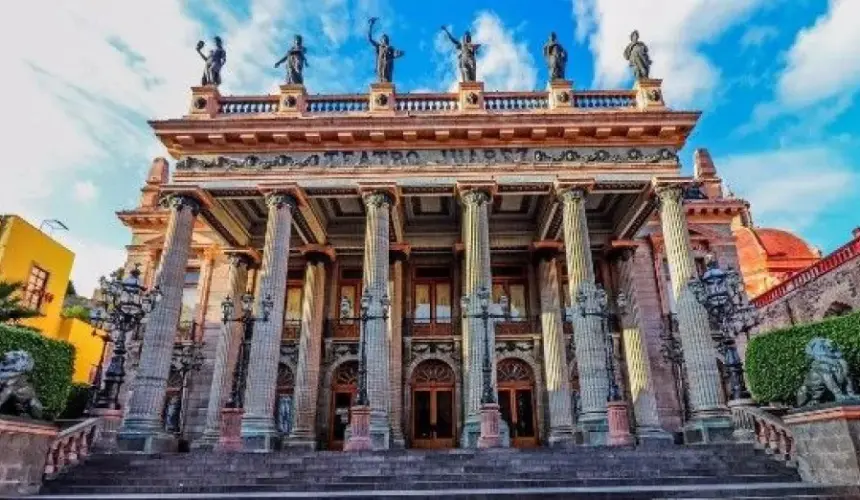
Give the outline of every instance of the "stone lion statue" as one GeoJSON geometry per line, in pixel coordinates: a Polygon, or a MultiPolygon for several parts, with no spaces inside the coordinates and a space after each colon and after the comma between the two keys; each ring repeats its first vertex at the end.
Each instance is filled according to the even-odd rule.
{"type": "Polygon", "coordinates": [[[804,380],[797,392],[797,407],[809,406],[822,403],[823,398],[829,393],[837,403],[856,397],[854,386],[849,371],[848,365],[839,349],[833,343],[830,339],[815,337],[809,341],[805,349],[806,355],[810,362],[809,370],[804,380]]]}
{"type": "Polygon", "coordinates": [[[29,415],[34,418],[42,418],[43,407],[37,396],[32,384],[28,381],[28,375],[33,369],[35,364],[31,355],[25,350],[8,351],[0,362],[0,410],[6,410],[10,407],[14,415],[29,415]]]}

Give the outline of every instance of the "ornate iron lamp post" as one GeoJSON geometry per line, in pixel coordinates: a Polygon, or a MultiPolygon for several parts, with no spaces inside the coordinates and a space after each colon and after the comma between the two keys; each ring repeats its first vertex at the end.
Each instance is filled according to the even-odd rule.
{"type": "MultiPolygon", "coordinates": [[[[575,299],[581,317],[595,317],[600,320],[601,328],[605,343],[605,360],[608,383],[607,392],[607,417],[609,429],[608,444],[613,446],[630,445],[633,441],[629,428],[629,419],[626,402],[623,398],[616,379],[615,366],[614,342],[610,330],[609,322],[613,315],[611,311],[607,294],[601,285],[591,290],[581,287],[577,293],[575,299]]],[[[618,313],[624,315],[627,305],[627,299],[625,293],[621,292],[617,295],[615,303],[618,313]]],[[[568,316],[573,318],[573,311],[569,311],[568,316]]]]}
{"type": "Polygon", "coordinates": [[[488,288],[482,286],[476,293],[477,305],[480,309],[479,312],[473,311],[474,307],[472,300],[469,296],[463,296],[461,300],[462,314],[464,318],[477,318],[482,320],[483,327],[482,382],[480,436],[478,442],[478,448],[490,448],[500,446],[500,413],[496,395],[492,386],[492,360],[493,356],[489,339],[489,319],[505,318],[504,312],[508,307],[508,300],[506,296],[500,297],[499,305],[503,313],[499,315],[490,313],[490,292],[488,288]]]}
{"type": "Polygon", "coordinates": [[[745,384],[743,365],[737,350],[735,338],[741,333],[746,333],[758,324],[758,313],[748,300],[740,276],[734,269],[722,270],[713,255],[709,255],[706,260],[707,270],[699,277],[695,277],[690,280],[689,285],[696,298],[707,310],[711,325],[717,334],[714,339],[717,343],[718,350],[724,357],[726,367],[729,373],[731,399],[737,401],[750,399],[750,395],[745,384]]]}
{"type": "Polygon", "coordinates": [[[101,388],[104,369],[103,365],[104,365],[107,348],[107,345],[113,343],[112,337],[106,333],[102,333],[97,329],[93,329],[91,336],[97,338],[102,341],[102,347],[96,371],[89,391],[86,408],[87,415],[94,406],[101,388]]]}
{"type": "MultiPolygon", "coordinates": [[[[390,301],[388,295],[384,294],[379,299],[379,312],[374,311],[374,295],[368,290],[364,290],[360,300],[360,312],[361,330],[359,340],[359,359],[358,384],[356,402],[351,410],[350,437],[345,447],[346,451],[372,450],[372,443],[370,435],[370,416],[371,410],[367,390],[367,337],[366,339],[368,321],[379,320],[388,321],[390,301]]],[[[341,304],[341,310],[352,307],[344,297],[341,304]]]]}
{"type": "Polygon", "coordinates": [[[171,370],[177,374],[181,381],[181,388],[178,397],[174,400],[168,401],[165,408],[164,422],[166,431],[177,435],[181,434],[184,426],[187,409],[185,403],[188,386],[188,376],[191,371],[199,371],[203,363],[202,342],[195,340],[183,342],[175,346],[171,362],[171,370]]]}
{"type": "Polygon", "coordinates": [[[690,419],[689,410],[689,398],[686,379],[686,372],[684,364],[682,347],[678,335],[678,324],[676,315],[673,312],[664,317],[664,324],[659,336],[661,341],[660,352],[663,359],[669,363],[672,367],[673,378],[675,383],[675,390],[680,406],[680,415],[682,423],[686,423],[690,419]]]}
{"type": "Polygon", "coordinates": [[[232,298],[228,296],[221,302],[222,318],[222,323],[229,328],[229,324],[233,322],[241,323],[243,330],[243,337],[239,347],[238,360],[233,376],[230,397],[227,404],[228,408],[238,409],[243,408],[244,396],[250,352],[250,346],[255,322],[268,322],[274,303],[271,297],[267,296],[260,302],[259,315],[255,316],[253,311],[254,297],[249,291],[241,296],[241,315],[234,317],[235,304],[232,298]]]}
{"type": "Polygon", "coordinates": [[[100,280],[100,300],[97,307],[91,314],[91,322],[96,328],[112,333],[114,347],[110,362],[103,376],[104,383],[96,399],[95,407],[102,409],[120,410],[119,400],[120,390],[125,378],[125,356],[127,352],[126,343],[128,333],[136,331],[161,298],[161,293],[157,286],[148,291],[141,283],[139,266],[137,265],[126,274],[121,270],[112,273],[110,281],[102,276],[100,280]]]}

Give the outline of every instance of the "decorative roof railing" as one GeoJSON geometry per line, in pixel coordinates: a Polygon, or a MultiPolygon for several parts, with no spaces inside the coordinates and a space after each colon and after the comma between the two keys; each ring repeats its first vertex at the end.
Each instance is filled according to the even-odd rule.
{"type": "MultiPolygon", "coordinates": [[[[393,104],[391,108],[395,113],[414,114],[439,114],[463,111],[458,94],[454,93],[407,93],[393,95],[393,104]]],[[[344,94],[342,95],[309,95],[304,98],[302,114],[312,116],[326,116],[370,112],[372,107],[369,94],[344,94]]],[[[483,109],[491,113],[509,113],[537,111],[551,109],[551,92],[485,92],[483,96],[483,109]]],[[[565,99],[573,99],[566,109],[572,112],[607,110],[632,109],[636,107],[636,92],[631,90],[592,91],[587,90],[565,94],[565,99]]],[[[278,112],[281,105],[278,94],[264,96],[218,96],[217,115],[273,114],[278,112]]]]}
{"type": "Polygon", "coordinates": [[[758,308],[763,307],[778,300],[844,264],[860,256],[860,238],[856,238],[844,245],[817,262],[794,274],[785,281],[755,297],[751,302],[758,308]]]}

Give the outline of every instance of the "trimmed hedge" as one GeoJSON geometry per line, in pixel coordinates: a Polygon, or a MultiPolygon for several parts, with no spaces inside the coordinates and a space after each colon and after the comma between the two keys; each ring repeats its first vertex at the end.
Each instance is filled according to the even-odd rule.
{"type": "Polygon", "coordinates": [[[91,393],[91,385],[82,383],[73,383],[70,388],[69,395],[65,407],[59,417],[62,419],[73,420],[82,418],[87,407],[91,393]]]}
{"type": "Polygon", "coordinates": [[[35,366],[33,371],[30,375],[30,380],[34,385],[39,399],[44,407],[44,419],[53,419],[63,411],[71,390],[75,356],[75,348],[69,342],[48,338],[28,330],[9,325],[0,325],[0,357],[5,356],[6,352],[16,350],[24,350],[30,353],[34,360],[35,366]]]}
{"type": "Polygon", "coordinates": [[[778,402],[794,405],[797,391],[806,376],[809,366],[805,353],[805,348],[809,340],[815,337],[824,337],[833,341],[843,354],[850,367],[852,376],[856,379],[860,374],[860,313],[773,331],[753,337],[749,342],[746,352],[746,373],[751,392],[758,402],[778,402]]]}

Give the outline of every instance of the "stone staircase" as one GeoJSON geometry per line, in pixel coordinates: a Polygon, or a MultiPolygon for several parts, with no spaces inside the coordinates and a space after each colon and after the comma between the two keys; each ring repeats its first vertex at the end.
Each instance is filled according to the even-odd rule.
{"type": "Polygon", "coordinates": [[[801,483],[796,472],[747,445],[718,445],[653,448],[596,448],[513,450],[446,450],[438,451],[398,450],[355,453],[333,452],[288,452],[265,454],[238,453],[234,454],[200,453],[161,455],[94,455],[85,463],[45,484],[41,493],[48,498],[207,498],[442,498],[487,498],[491,496],[514,498],[614,498],[623,499],[670,498],[860,498],[859,487],[822,487],[801,483]]]}

